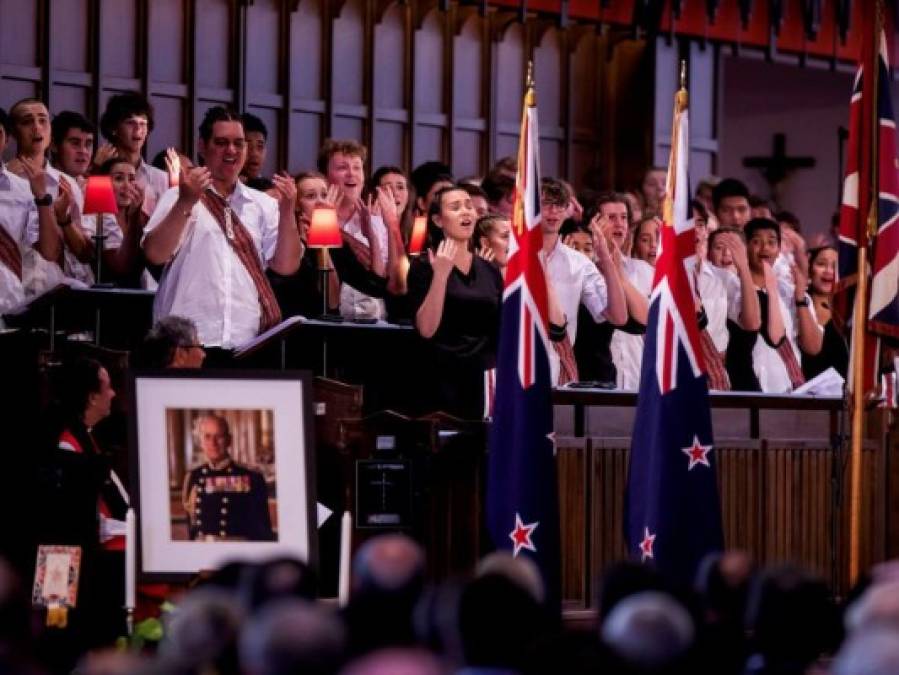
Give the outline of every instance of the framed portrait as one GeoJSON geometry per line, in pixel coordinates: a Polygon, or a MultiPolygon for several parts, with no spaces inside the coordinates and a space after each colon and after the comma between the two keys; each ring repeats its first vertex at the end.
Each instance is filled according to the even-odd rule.
{"type": "Polygon", "coordinates": [[[172,581],[237,560],[261,560],[284,554],[316,564],[317,542],[311,375],[295,371],[207,371],[167,370],[133,372],[130,382],[132,401],[132,501],[137,513],[137,558],[140,577],[148,581],[172,581]]]}

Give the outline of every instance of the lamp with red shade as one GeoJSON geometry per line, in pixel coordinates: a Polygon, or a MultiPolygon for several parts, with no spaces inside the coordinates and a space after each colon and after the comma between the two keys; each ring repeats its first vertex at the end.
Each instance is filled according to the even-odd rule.
{"type": "Polygon", "coordinates": [[[102,256],[104,248],[104,242],[107,237],[104,231],[104,214],[116,215],[118,211],[115,195],[110,176],[90,176],[85,187],[85,194],[83,215],[96,215],[96,225],[94,238],[95,244],[95,281],[97,285],[101,285],[102,261],[102,256]]]}
{"type": "Polygon", "coordinates": [[[313,210],[307,237],[307,247],[318,250],[319,271],[321,278],[323,303],[322,314],[320,318],[333,321],[339,321],[341,317],[329,314],[329,275],[333,269],[328,249],[342,247],[343,243],[340,228],[338,223],[336,209],[328,207],[320,207],[313,210]]]}
{"type": "Polygon", "coordinates": [[[427,231],[427,220],[426,216],[417,216],[414,221],[409,243],[409,255],[418,255],[422,252],[427,231]]]}

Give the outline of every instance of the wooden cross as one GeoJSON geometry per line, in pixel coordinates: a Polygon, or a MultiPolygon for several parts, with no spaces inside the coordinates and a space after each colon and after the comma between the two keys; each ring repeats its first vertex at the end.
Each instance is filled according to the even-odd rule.
{"type": "Polygon", "coordinates": [[[756,168],[761,170],[763,175],[774,192],[776,186],[786,178],[792,170],[804,168],[813,168],[816,164],[815,157],[789,157],[786,153],[785,133],[776,133],[773,140],[773,150],[771,156],[744,157],[743,165],[748,168],[756,168]]]}

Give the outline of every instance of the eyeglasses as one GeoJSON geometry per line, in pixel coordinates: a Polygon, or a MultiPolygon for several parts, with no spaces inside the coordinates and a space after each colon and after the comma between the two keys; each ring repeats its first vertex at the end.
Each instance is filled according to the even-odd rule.
{"type": "Polygon", "coordinates": [[[196,348],[200,349],[204,349],[204,345],[199,343],[192,343],[188,344],[184,344],[178,345],[178,348],[187,349],[196,348]]]}

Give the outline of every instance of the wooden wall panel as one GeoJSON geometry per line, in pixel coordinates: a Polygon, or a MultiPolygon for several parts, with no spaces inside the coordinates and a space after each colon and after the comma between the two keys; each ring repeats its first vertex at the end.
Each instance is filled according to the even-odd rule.
{"type": "Polygon", "coordinates": [[[374,118],[370,152],[372,169],[382,165],[402,166],[405,162],[405,140],[409,122],[409,115],[407,107],[405,75],[407,71],[406,59],[407,8],[394,3],[374,25],[374,64],[379,64],[372,70],[374,118]]]}
{"type": "Polygon", "coordinates": [[[137,51],[141,38],[137,30],[137,0],[101,0],[100,23],[101,34],[104,38],[102,53],[103,60],[102,69],[104,75],[110,77],[133,78],[138,77],[138,66],[137,51]]]}
{"type": "MultiPolygon", "coordinates": [[[[832,578],[832,567],[833,455],[830,448],[817,442],[748,440],[716,447],[717,470],[726,548],[747,550],[760,565],[795,562],[831,583],[837,594],[848,590],[848,470],[842,475],[842,503],[838,505],[836,578],[832,578]]],[[[588,608],[594,604],[597,579],[611,563],[631,557],[624,544],[624,498],[627,473],[628,439],[590,437],[586,439],[559,438],[558,464],[562,548],[563,598],[568,604],[588,608]]],[[[863,485],[868,487],[862,498],[861,570],[888,556],[884,547],[885,515],[884,446],[878,448],[872,443],[863,454],[863,485]]]]}
{"type": "MultiPolygon", "coordinates": [[[[50,64],[52,68],[73,72],[84,72],[90,70],[90,13],[88,0],[58,0],[52,3],[50,14],[50,35],[63,36],[66,38],[54,40],[52,44],[50,64]]],[[[120,40],[132,40],[134,35],[126,30],[113,33],[120,40]]],[[[10,14],[3,14],[4,24],[10,14]]]]}
{"type": "Polygon", "coordinates": [[[347,0],[333,24],[333,53],[332,58],[333,98],[336,106],[342,104],[354,106],[364,105],[365,37],[365,9],[362,0],[347,0]]]}
{"type": "Polygon", "coordinates": [[[259,93],[276,95],[280,93],[279,78],[280,69],[279,60],[279,42],[280,4],[275,0],[256,0],[248,9],[246,61],[247,79],[248,96],[259,93]]]}
{"type": "Polygon", "coordinates": [[[202,26],[201,30],[196,30],[197,50],[198,58],[195,65],[195,79],[198,87],[222,90],[234,86],[231,77],[231,54],[233,53],[232,26],[235,16],[229,0],[196,0],[196,27],[202,26]]]}
{"type": "Polygon", "coordinates": [[[186,66],[186,58],[188,51],[185,32],[186,16],[186,8],[183,0],[154,0],[148,4],[148,35],[150,42],[149,55],[151,80],[158,83],[181,84],[185,82],[186,66]]]}
{"type": "Polygon", "coordinates": [[[287,150],[287,165],[292,171],[313,168],[324,129],[326,101],[323,95],[325,84],[325,72],[324,51],[327,41],[325,33],[325,17],[321,0],[302,0],[296,12],[291,15],[288,52],[289,58],[289,88],[290,110],[288,121],[289,136],[287,150]]]}
{"type": "MultiPolygon", "coordinates": [[[[39,7],[41,3],[37,0],[0,0],[0,56],[0,68],[4,65],[21,66],[35,66],[39,64],[39,7]]],[[[9,106],[7,97],[0,89],[0,95],[5,100],[0,100],[0,105],[9,106]]]]}
{"type": "Polygon", "coordinates": [[[433,158],[449,162],[457,176],[481,176],[496,158],[516,154],[525,68],[529,55],[536,60],[544,172],[589,175],[600,155],[596,124],[599,108],[592,93],[604,64],[603,38],[591,27],[574,23],[564,26],[546,15],[529,14],[524,24],[518,11],[458,2],[439,3],[423,0],[7,0],[0,0],[0,106],[7,108],[22,96],[44,96],[52,113],[74,108],[96,121],[111,94],[130,89],[142,90],[156,107],[157,127],[147,144],[148,158],[172,143],[194,156],[198,125],[209,106],[228,103],[263,117],[270,129],[268,173],[282,166],[293,172],[313,167],[320,142],[327,136],[354,137],[370,147],[369,171],[384,163],[410,167],[433,158]]]}
{"type": "MultiPolygon", "coordinates": [[[[496,48],[495,90],[496,94],[496,158],[517,155],[518,137],[521,121],[523,86],[525,75],[525,40],[524,31],[521,25],[513,23],[506,30],[496,48]]],[[[542,95],[538,90],[538,111],[541,107],[542,95]]]]}
{"type": "Polygon", "coordinates": [[[563,88],[565,84],[563,67],[564,47],[560,39],[560,32],[554,28],[548,28],[534,51],[534,75],[538,93],[538,103],[540,130],[541,169],[544,176],[559,176],[563,170],[562,161],[564,160],[562,148],[564,137],[562,126],[564,113],[563,88]]]}
{"type": "Polygon", "coordinates": [[[186,147],[187,140],[184,134],[183,121],[187,106],[186,102],[183,98],[155,96],[152,100],[154,111],[155,127],[147,143],[147,156],[149,161],[159,152],[168,147],[187,148],[186,154],[193,155],[192,149],[186,147]]]}

